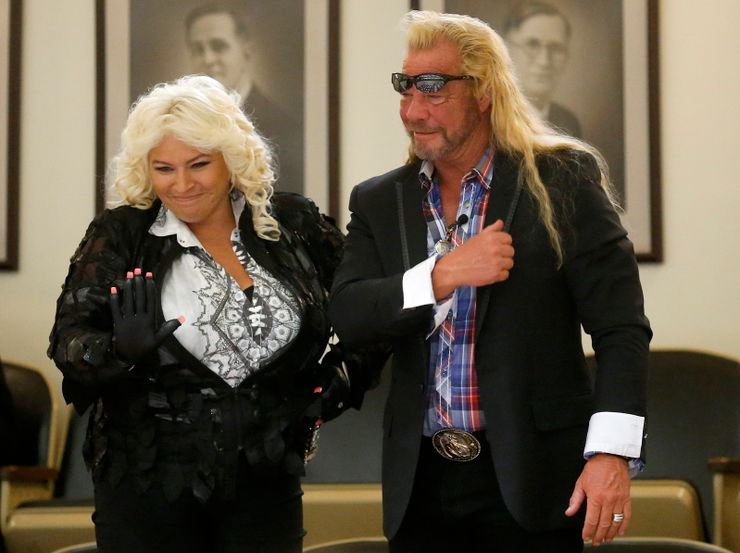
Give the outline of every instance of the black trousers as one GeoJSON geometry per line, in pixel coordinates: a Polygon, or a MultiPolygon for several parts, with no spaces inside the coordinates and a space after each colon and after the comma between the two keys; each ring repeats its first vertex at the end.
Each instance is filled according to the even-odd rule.
{"type": "Polygon", "coordinates": [[[301,553],[304,532],[302,524],[302,494],[299,478],[278,470],[254,473],[243,460],[240,465],[235,500],[210,499],[203,505],[186,488],[179,499],[172,503],[166,500],[159,485],[153,484],[147,492],[140,494],[131,478],[124,478],[115,488],[103,481],[96,482],[94,520],[98,550],[105,553],[301,553]]]}
{"type": "Polygon", "coordinates": [[[482,445],[481,453],[475,460],[464,463],[444,459],[433,448],[430,438],[424,438],[409,506],[399,531],[390,541],[390,553],[448,553],[462,551],[469,553],[580,553],[584,549],[580,528],[562,529],[539,533],[528,532],[519,525],[509,512],[502,499],[488,445],[483,433],[475,433],[482,445]]]}

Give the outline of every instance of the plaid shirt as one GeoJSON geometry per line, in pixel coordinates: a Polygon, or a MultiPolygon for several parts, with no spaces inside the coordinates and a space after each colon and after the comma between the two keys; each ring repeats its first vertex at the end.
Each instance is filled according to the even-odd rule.
{"type": "MultiPolygon", "coordinates": [[[[485,417],[479,405],[479,394],[475,361],[476,288],[472,286],[461,286],[454,291],[450,308],[444,320],[429,334],[430,350],[430,364],[426,388],[427,408],[424,426],[424,435],[431,435],[442,428],[453,427],[472,432],[485,428],[485,417]]],[[[493,150],[489,148],[472,170],[463,177],[456,219],[465,214],[469,221],[453,231],[450,239],[453,249],[481,231],[484,225],[493,173],[493,150]]],[[[422,187],[427,191],[422,207],[427,226],[427,248],[429,257],[436,255],[434,247],[437,242],[445,237],[447,231],[444,219],[439,185],[431,162],[425,161],[422,165],[419,176],[422,187]]]]}

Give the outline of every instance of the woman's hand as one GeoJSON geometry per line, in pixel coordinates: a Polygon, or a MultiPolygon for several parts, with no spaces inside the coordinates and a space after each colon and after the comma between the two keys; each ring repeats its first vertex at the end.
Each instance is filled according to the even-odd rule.
{"type": "Polygon", "coordinates": [[[111,287],[110,304],[114,326],[114,335],[115,353],[122,359],[128,362],[134,363],[139,361],[156,348],[184,322],[184,317],[167,321],[159,329],[155,329],[156,290],[152,272],[146,272],[146,278],[142,277],[142,270],[138,268],[132,272],[128,272],[126,280],[123,286],[123,297],[121,301],[119,292],[115,287],[111,287]]]}
{"type": "Polygon", "coordinates": [[[321,418],[324,422],[334,419],[351,406],[351,395],[350,380],[340,350],[331,346],[330,350],[320,362],[320,376],[321,384],[314,391],[321,396],[321,418]]]}

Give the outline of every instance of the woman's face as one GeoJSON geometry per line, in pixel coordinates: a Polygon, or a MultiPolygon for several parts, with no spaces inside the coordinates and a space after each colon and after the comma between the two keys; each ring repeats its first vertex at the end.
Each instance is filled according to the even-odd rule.
{"type": "Polygon", "coordinates": [[[172,136],[166,136],[159,144],[150,150],[148,157],[148,171],[155,193],[165,206],[169,209],[182,221],[188,224],[191,228],[229,223],[233,223],[233,213],[229,199],[230,174],[221,152],[204,152],[190,146],[172,136]]]}

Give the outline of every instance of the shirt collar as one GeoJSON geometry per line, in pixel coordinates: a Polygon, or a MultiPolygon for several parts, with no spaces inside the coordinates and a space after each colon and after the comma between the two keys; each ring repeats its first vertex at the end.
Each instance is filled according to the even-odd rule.
{"type": "MultiPolygon", "coordinates": [[[[492,146],[488,146],[476,165],[463,177],[463,181],[476,177],[486,189],[490,189],[493,175],[493,165],[494,151],[492,146]]],[[[427,160],[423,160],[419,173],[419,178],[421,186],[427,190],[430,189],[434,181],[434,173],[435,169],[432,161],[427,160]]]]}
{"type": "MultiPolygon", "coordinates": [[[[149,233],[153,235],[162,237],[175,235],[179,244],[183,247],[202,247],[199,241],[190,229],[187,224],[178,219],[174,213],[162,204],[153,224],[149,227],[149,233]]],[[[230,196],[233,213],[236,221],[238,221],[246,205],[246,200],[243,194],[237,191],[232,191],[230,196]]]]}

